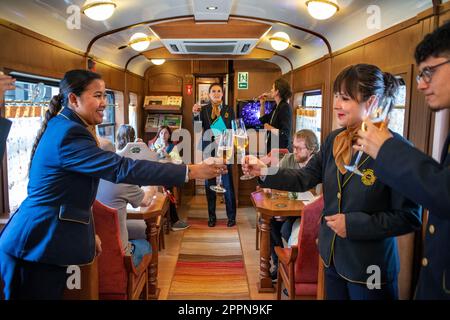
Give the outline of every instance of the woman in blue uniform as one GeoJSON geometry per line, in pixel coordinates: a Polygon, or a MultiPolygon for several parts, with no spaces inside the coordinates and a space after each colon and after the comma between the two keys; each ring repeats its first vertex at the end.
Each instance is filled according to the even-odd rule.
{"type": "MultiPolygon", "coordinates": [[[[194,122],[194,130],[196,130],[195,122],[200,123],[203,131],[201,145],[204,156],[215,153],[214,149],[217,145],[215,138],[211,136],[211,129],[214,128],[214,123],[221,118],[226,129],[232,129],[231,122],[235,117],[233,107],[223,104],[223,89],[221,84],[217,83],[212,83],[209,88],[209,98],[210,102],[202,108],[200,104],[195,104],[192,109],[194,122]]],[[[228,219],[227,226],[232,228],[236,223],[236,206],[235,193],[233,183],[232,164],[227,164],[228,174],[222,175],[222,179],[223,185],[226,190],[224,194],[226,211],[228,219]]],[[[216,192],[211,190],[210,187],[216,185],[216,179],[209,179],[205,181],[205,190],[208,206],[208,227],[215,227],[216,223],[216,192]]]]}
{"type": "MultiPolygon", "coordinates": [[[[399,260],[395,236],[401,235],[419,229],[421,224],[421,212],[418,206],[377,179],[373,159],[364,153],[359,168],[363,177],[347,171],[344,166],[355,162],[352,146],[362,122],[361,114],[362,108],[367,108],[375,97],[395,96],[399,82],[391,75],[384,73],[376,66],[363,64],[348,67],[339,74],[334,84],[334,108],[337,118],[337,122],[342,128],[334,131],[329,135],[319,151],[303,169],[280,169],[277,174],[264,176],[262,186],[276,189],[305,191],[323,182],[325,208],[320,222],[319,237],[319,247],[320,255],[325,265],[325,282],[327,299],[398,299],[398,284],[399,260]]],[[[244,165],[245,172],[255,175],[260,175],[265,172],[263,162],[253,165],[244,165]]],[[[394,134],[394,139],[402,139],[399,135],[394,134]]]]}
{"type": "Polygon", "coordinates": [[[99,238],[95,237],[91,208],[96,195],[100,178],[116,183],[122,183],[146,185],[180,185],[189,179],[198,178],[211,178],[226,170],[224,165],[186,165],[163,164],[140,160],[136,161],[99,149],[95,133],[95,125],[102,123],[104,110],[106,106],[105,83],[98,74],[84,70],[73,70],[66,73],[60,84],[60,93],[52,99],[32,150],[29,175],[28,193],[27,197],[5,227],[0,236],[0,273],[4,283],[5,299],[58,299],[62,298],[66,280],[66,270],[68,265],[79,265],[91,263],[100,248],[99,238]]]}

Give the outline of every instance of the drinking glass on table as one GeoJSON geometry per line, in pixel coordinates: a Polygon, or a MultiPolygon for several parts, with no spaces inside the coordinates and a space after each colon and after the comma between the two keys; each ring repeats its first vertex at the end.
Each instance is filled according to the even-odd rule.
{"type": "MultiPolygon", "coordinates": [[[[224,163],[229,163],[233,155],[233,131],[228,129],[223,131],[219,138],[217,153],[217,157],[222,159],[224,163]]],[[[218,193],[225,193],[226,189],[222,185],[222,175],[217,177],[217,184],[210,187],[210,189],[218,193]]]]}
{"type": "MultiPolygon", "coordinates": [[[[386,119],[394,103],[393,97],[376,97],[366,110],[364,108],[364,118],[370,121],[376,126],[381,129],[384,127],[386,119]]],[[[348,170],[358,175],[363,176],[362,172],[358,168],[361,157],[362,157],[363,151],[359,151],[356,158],[354,165],[345,165],[344,167],[348,170]]],[[[363,122],[361,127],[362,131],[367,131],[366,126],[364,122],[363,122]]]]}
{"type": "MultiPolygon", "coordinates": [[[[234,143],[236,147],[239,157],[240,155],[241,161],[245,161],[244,160],[246,153],[246,149],[249,143],[249,140],[246,129],[245,124],[242,118],[238,118],[236,119],[231,121],[234,139],[234,143]]],[[[254,176],[247,174],[245,174],[240,177],[241,180],[249,180],[254,178],[254,176]]]]}

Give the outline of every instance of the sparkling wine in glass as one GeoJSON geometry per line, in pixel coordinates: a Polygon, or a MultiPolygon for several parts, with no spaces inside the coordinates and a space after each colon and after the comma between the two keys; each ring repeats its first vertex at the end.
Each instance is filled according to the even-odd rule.
{"type": "MultiPolygon", "coordinates": [[[[376,97],[366,110],[364,108],[364,117],[370,121],[377,127],[381,130],[385,126],[385,121],[389,113],[392,108],[394,101],[393,97],[376,97]]],[[[358,168],[361,157],[362,157],[363,151],[359,151],[353,165],[346,165],[344,166],[348,171],[353,172],[358,175],[363,176],[362,172],[358,168]]],[[[365,123],[363,122],[361,128],[363,132],[367,130],[365,123]]]]}
{"type": "MultiPolygon", "coordinates": [[[[222,159],[224,163],[229,163],[233,156],[233,135],[232,130],[227,129],[220,135],[218,147],[217,152],[217,157],[222,159]]],[[[217,184],[210,187],[210,189],[218,193],[225,193],[226,191],[222,184],[222,175],[217,177],[217,184]]]]}
{"type": "MultiPolygon", "coordinates": [[[[244,160],[246,153],[246,149],[249,143],[249,140],[245,126],[245,124],[242,118],[237,118],[239,119],[232,120],[231,124],[232,124],[233,133],[234,137],[234,143],[239,156],[240,156],[242,162],[244,160]]],[[[240,177],[241,180],[249,180],[254,178],[254,176],[246,174],[245,174],[240,177]]]]}

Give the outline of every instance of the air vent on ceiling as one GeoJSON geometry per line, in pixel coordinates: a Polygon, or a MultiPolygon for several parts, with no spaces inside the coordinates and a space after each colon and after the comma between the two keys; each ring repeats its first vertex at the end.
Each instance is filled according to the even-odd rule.
{"type": "Polygon", "coordinates": [[[173,54],[188,54],[211,55],[221,55],[225,54],[230,55],[237,55],[248,54],[256,45],[259,39],[191,39],[187,40],[175,39],[161,39],[166,48],[173,54]]]}

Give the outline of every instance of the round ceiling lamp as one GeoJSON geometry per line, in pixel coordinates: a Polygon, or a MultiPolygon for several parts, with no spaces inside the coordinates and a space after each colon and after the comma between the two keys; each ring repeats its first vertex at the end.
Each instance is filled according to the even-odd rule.
{"type": "Polygon", "coordinates": [[[87,0],[82,9],[82,12],[91,19],[97,21],[102,21],[107,19],[112,16],[117,5],[111,0],[87,0]]]}
{"type": "Polygon", "coordinates": [[[289,47],[290,43],[290,39],[288,35],[284,32],[276,32],[274,35],[269,38],[272,48],[277,51],[282,51],[289,47]]]}
{"type": "Polygon", "coordinates": [[[133,50],[134,49],[136,51],[143,51],[149,47],[150,43],[150,38],[144,33],[136,33],[132,35],[130,39],[129,44],[133,50]]]}
{"type": "Polygon", "coordinates": [[[339,9],[339,7],[336,0],[308,0],[306,3],[308,10],[309,14],[314,18],[318,20],[324,20],[328,19],[334,15],[339,9]]]}
{"type": "Polygon", "coordinates": [[[165,63],[165,59],[151,59],[151,62],[155,65],[161,65],[165,63]]]}

